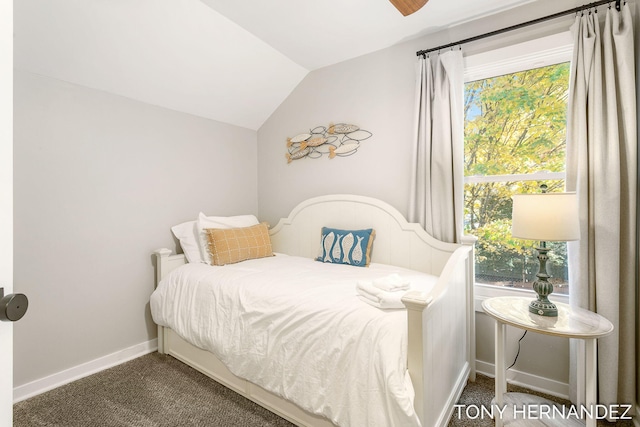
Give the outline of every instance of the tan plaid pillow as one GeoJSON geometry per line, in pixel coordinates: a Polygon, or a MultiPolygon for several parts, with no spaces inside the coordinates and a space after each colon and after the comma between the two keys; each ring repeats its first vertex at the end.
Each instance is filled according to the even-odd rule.
{"type": "Polygon", "coordinates": [[[239,228],[223,229],[208,228],[210,229],[203,229],[207,237],[208,245],[212,260],[212,265],[223,265],[235,263],[246,260],[265,257],[273,256],[267,222],[252,226],[239,228]]]}

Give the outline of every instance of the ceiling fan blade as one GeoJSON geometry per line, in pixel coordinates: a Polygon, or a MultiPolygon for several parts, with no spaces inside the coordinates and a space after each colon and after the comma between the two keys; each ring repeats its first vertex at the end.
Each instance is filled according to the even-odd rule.
{"type": "Polygon", "coordinates": [[[403,16],[407,16],[417,11],[421,8],[426,4],[428,0],[390,0],[391,3],[401,12],[403,16]]]}

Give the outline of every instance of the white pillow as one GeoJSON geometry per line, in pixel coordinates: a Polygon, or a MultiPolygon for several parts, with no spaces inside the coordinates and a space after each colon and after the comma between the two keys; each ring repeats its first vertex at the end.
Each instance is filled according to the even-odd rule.
{"type": "Polygon", "coordinates": [[[198,263],[205,262],[202,258],[201,254],[200,243],[198,237],[197,220],[186,222],[181,224],[171,227],[172,232],[179,241],[186,259],[190,263],[198,263]]]}
{"type": "Polygon", "coordinates": [[[200,251],[200,255],[203,262],[211,264],[212,260],[208,248],[208,243],[206,234],[203,230],[207,228],[227,229],[232,228],[248,227],[259,224],[258,219],[253,215],[244,215],[225,217],[206,216],[204,213],[200,212],[197,223],[197,233],[200,251]]]}

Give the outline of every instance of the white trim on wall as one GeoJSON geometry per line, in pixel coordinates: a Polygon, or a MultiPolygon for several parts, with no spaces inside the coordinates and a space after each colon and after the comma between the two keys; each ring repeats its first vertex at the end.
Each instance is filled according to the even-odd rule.
{"type": "Polygon", "coordinates": [[[71,368],[34,381],[14,388],[13,391],[13,402],[16,403],[45,392],[115,366],[156,351],[157,349],[157,338],[149,341],[138,344],[71,368]]]}
{"type": "MultiPolygon", "coordinates": [[[[508,383],[561,398],[568,399],[569,389],[569,384],[560,382],[551,379],[512,369],[507,370],[507,379],[508,383]]],[[[494,378],[495,376],[495,364],[484,362],[476,359],[476,368],[478,373],[494,378]]]]}
{"type": "MultiPolygon", "coordinates": [[[[13,404],[19,402],[99,372],[121,364],[153,352],[157,351],[157,339],[153,339],[71,368],[14,388],[13,404]]],[[[507,372],[507,379],[509,383],[562,398],[568,398],[569,386],[564,383],[512,369],[507,372]]],[[[476,359],[477,372],[490,377],[495,377],[495,365],[476,359]]],[[[636,427],[640,426],[636,420],[636,427]]]]}
{"type": "Polygon", "coordinates": [[[560,33],[544,37],[465,57],[464,81],[468,82],[550,65],[572,61],[573,42],[569,30],[560,33]]]}

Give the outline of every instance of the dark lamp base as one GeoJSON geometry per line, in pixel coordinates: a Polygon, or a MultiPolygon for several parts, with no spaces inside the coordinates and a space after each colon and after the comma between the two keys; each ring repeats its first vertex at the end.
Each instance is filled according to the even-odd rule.
{"type": "Polygon", "coordinates": [[[550,276],[547,274],[546,263],[548,259],[547,253],[549,249],[546,247],[546,242],[541,242],[541,247],[537,247],[539,264],[539,271],[536,276],[537,280],[533,283],[533,288],[537,295],[537,299],[531,302],[529,306],[529,312],[542,316],[553,317],[558,317],[558,311],[556,306],[548,300],[548,296],[553,292],[553,286],[548,280],[550,276]]]}
{"type": "Polygon", "coordinates": [[[546,302],[535,300],[530,303],[529,308],[530,312],[541,316],[554,317],[558,317],[558,311],[556,306],[552,303],[547,300],[546,302]]]}

